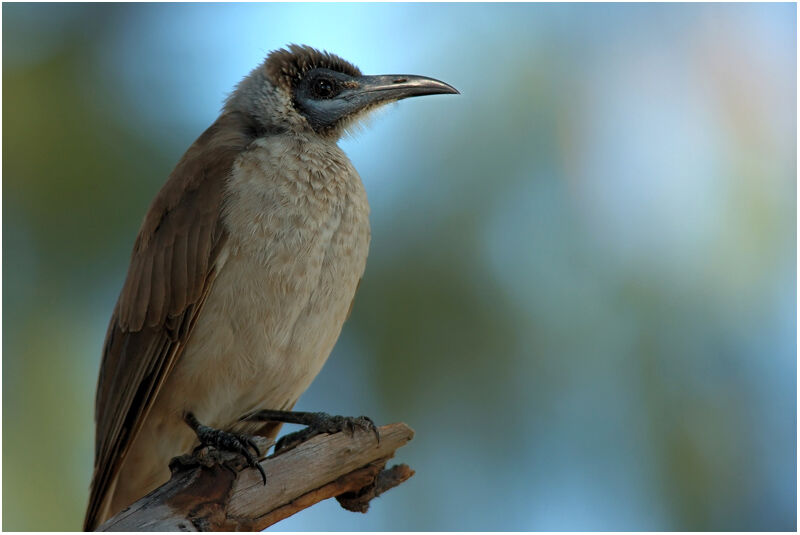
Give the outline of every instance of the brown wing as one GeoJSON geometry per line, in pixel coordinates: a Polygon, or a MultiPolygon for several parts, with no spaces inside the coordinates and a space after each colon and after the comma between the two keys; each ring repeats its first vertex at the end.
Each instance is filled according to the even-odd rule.
{"type": "Polygon", "coordinates": [[[182,352],[214,279],[216,258],[226,237],[220,220],[225,184],[235,159],[254,138],[247,119],[236,113],[226,113],[204,132],[185,154],[151,205],[136,240],[127,277],[110,322],[105,342],[98,383],[95,412],[96,426],[95,462],[92,486],[84,526],[86,530],[96,529],[106,496],[118,473],[125,456],[160,388],[182,352]]]}

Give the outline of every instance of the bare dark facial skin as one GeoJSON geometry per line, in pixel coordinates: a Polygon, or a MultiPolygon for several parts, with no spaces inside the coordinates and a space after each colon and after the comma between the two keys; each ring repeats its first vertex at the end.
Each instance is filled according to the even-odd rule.
{"type": "Polygon", "coordinates": [[[359,111],[359,107],[346,98],[338,98],[346,91],[351,91],[358,88],[358,82],[350,75],[325,68],[318,68],[310,71],[295,85],[293,97],[297,110],[304,115],[313,129],[319,132],[335,127],[339,122],[350,115],[359,111]]]}
{"type": "Polygon", "coordinates": [[[304,115],[314,130],[323,134],[335,130],[344,122],[378,105],[415,96],[435,94],[458,93],[453,87],[434,79],[412,75],[380,75],[376,76],[354,75],[326,68],[315,68],[308,71],[293,87],[293,97],[296,109],[304,115]]]}
{"type": "Polygon", "coordinates": [[[290,94],[295,110],[304,116],[313,130],[318,134],[336,137],[350,121],[369,110],[382,104],[410,97],[434,94],[458,94],[457,90],[446,83],[430,78],[411,75],[388,75],[364,76],[356,66],[335,55],[305,46],[291,45],[287,48],[271,53],[265,64],[266,72],[272,83],[290,94]]]}

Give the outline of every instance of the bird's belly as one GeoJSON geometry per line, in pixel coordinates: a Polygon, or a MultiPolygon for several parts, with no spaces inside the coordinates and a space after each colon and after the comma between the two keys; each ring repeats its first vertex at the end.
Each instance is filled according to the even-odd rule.
{"type": "Polygon", "coordinates": [[[356,288],[360,272],[353,269],[350,274],[342,276],[334,288],[320,288],[319,280],[326,274],[299,276],[289,284],[277,284],[275,278],[264,274],[262,266],[238,259],[227,265],[217,281],[196,330],[198,336],[189,343],[183,366],[179,361],[174,379],[202,387],[204,394],[186,402],[201,420],[215,426],[227,426],[241,418],[246,412],[260,408],[281,408],[292,405],[321,369],[339,335],[356,288]]]}
{"type": "Polygon", "coordinates": [[[184,354],[178,362],[170,380],[192,386],[197,393],[184,399],[175,409],[193,411],[200,421],[216,427],[227,428],[248,412],[262,408],[282,409],[292,406],[320,370],[337,340],[351,304],[366,261],[366,240],[357,233],[344,239],[336,235],[337,227],[316,236],[315,243],[308,244],[300,250],[273,255],[271,262],[265,263],[244,251],[229,255],[216,280],[184,354]],[[357,254],[343,254],[357,249],[362,249],[357,254]]]}
{"type": "Polygon", "coordinates": [[[339,255],[325,247],[320,259],[300,254],[293,257],[293,270],[285,265],[268,267],[246,254],[229,255],[215,282],[190,337],[189,342],[161,390],[132,446],[122,474],[128,485],[114,498],[122,506],[168,480],[168,459],[190,451],[197,438],[181,418],[185,411],[192,411],[201,423],[217,428],[253,433],[261,424],[243,424],[238,421],[247,413],[260,409],[290,409],[321,369],[340,333],[364,268],[369,231],[352,250],[364,249],[352,255],[339,255]]]}

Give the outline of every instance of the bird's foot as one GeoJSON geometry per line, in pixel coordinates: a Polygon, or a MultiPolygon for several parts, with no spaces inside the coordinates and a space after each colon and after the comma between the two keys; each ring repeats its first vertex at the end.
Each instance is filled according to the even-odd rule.
{"type": "Polygon", "coordinates": [[[358,430],[374,433],[376,440],[380,443],[380,437],[377,427],[371,419],[365,416],[355,417],[348,417],[332,415],[322,412],[309,412],[269,410],[261,410],[245,418],[246,420],[279,422],[306,425],[305,429],[285,435],[276,442],[274,450],[275,454],[280,454],[293,448],[318,434],[327,433],[331,434],[343,431],[348,432],[351,436],[358,430]]]}
{"type": "Polygon", "coordinates": [[[193,455],[200,464],[219,463],[229,468],[230,456],[225,454],[233,454],[244,458],[247,466],[257,469],[261,475],[264,484],[266,484],[266,475],[258,460],[262,455],[257,443],[256,438],[242,433],[229,432],[217,429],[201,424],[192,413],[188,412],[184,416],[184,420],[195,433],[201,444],[194,450],[193,455]],[[205,447],[214,448],[209,451],[202,451],[205,447]]]}

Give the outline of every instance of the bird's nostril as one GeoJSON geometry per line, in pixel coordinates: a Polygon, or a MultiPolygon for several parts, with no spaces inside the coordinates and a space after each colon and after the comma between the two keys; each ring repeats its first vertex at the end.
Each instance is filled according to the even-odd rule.
{"type": "Polygon", "coordinates": [[[406,78],[395,78],[392,83],[395,84],[404,83],[408,81],[408,79],[406,78]]]}

